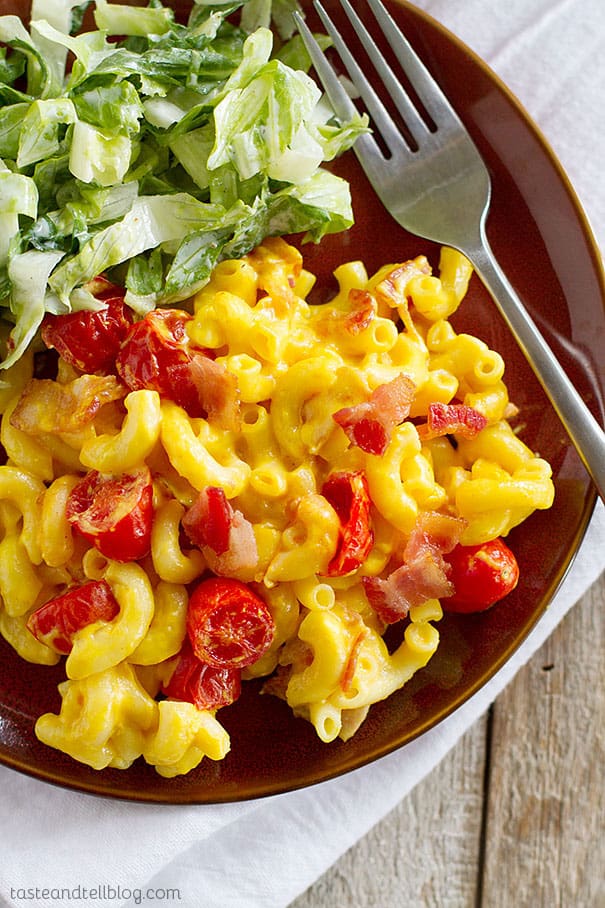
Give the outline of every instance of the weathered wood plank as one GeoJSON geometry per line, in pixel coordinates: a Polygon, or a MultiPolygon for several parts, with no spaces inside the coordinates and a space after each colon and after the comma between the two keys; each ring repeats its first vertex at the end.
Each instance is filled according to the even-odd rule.
{"type": "Polygon", "coordinates": [[[605,668],[605,578],[601,579],[572,611],[538,653],[499,698],[494,708],[486,834],[482,908],[508,908],[512,905],[536,908],[603,908],[605,904],[605,668]]]}
{"type": "Polygon", "coordinates": [[[294,903],[289,908],[401,908],[527,908],[605,908],[605,827],[604,754],[605,702],[604,668],[605,576],[589,592],[499,698],[494,708],[486,841],[480,843],[486,720],[476,724],[437,768],[404,801],[294,903]],[[483,848],[485,859],[478,906],[479,862],[483,848]]]}
{"type": "Polygon", "coordinates": [[[290,908],[401,908],[472,908],[475,899],[481,826],[485,748],[485,722],[484,718],[466,734],[442,763],[401,802],[392,812],[341,858],[339,862],[293,903],[290,908]]]}

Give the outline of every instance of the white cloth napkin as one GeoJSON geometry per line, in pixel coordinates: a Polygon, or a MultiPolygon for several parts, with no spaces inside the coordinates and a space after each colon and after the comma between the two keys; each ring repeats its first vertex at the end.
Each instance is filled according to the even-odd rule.
{"type": "MultiPolygon", "coordinates": [[[[545,616],[509,663],[472,699],[436,728],[399,751],[349,775],[302,791],[252,802],[214,806],[156,806],[118,802],[65,791],[0,766],[0,904],[7,906],[111,908],[121,905],[178,905],[184,908],[284,908],[392,808],[440,761],[554,629],[563,616],[599,575],[604,567],[605,508],[599,503],[575,563],[545,616]]],[[[602,178],[603,117],[599,115],[605,90],[605,19],[600,0],[466,0],[418,0],[417,5],[432,14],[482,56],[520,98],[553,147],[582,200],[602,248],[605,237],[605,183],[602,178]]]]}

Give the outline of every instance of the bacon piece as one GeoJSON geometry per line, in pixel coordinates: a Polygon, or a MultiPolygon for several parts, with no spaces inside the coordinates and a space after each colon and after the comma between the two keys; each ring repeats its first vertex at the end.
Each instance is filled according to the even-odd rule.
{"type": "Polygon", "coordinates": [[[415,391],[415,383],[406,375],[402,373],[393,380],[377,387],[372,393],[368,401],[341,409],[333,414],[333,418],[343,429],[352,443],[367,453],[383,455],[390,441],[392,429],[407,418],[415,391]]]}
{"type": "Polygon", "coordinates": [[[414,334],[416,330],[410,317],[408,308],[407,285],[412,278],[430,275],[433,271],[426,257],[422,255],[395,266],[374,288],[374,293],[378,302],[391,308],[397,308],[407,331],[414,334]]]}
{"type": "Polygon", "coordinates": [[[344,329],[354,336],[368,328],[377,313],[377,303],[373,296],[366,290],[350,289],[348,297],[352,309],[344,315],[344,329]]]}
{"type": "Polygon", "coordinates": [[[294,287],[302,269],[302,256],[298,250],[280,237],[269,237],[264,240],[262,244],[244,258],[249,263],[257,273],[259,289],[264,290],[271,299],[278,314],[283,314],[295,300],[294,287]]]}
{"type": "MultiPolygon", "coordinates": [[[[175,366],[174,370],[185,369],[188,375],[194,383],[199,394],[200,403],[207,416],[208,422],[215,422],[222,428],[229,430],[236,430],[239,426],[239,401],[237,381],[236,377],[226,369],[224,365],[202,354],[193,356],[190,362],[182,367],[175,366]]],[[[171,378],[177,378],[175,371],[171,378]]]]}
{"type": "Polygon", "coordinates": [[[355,639],[344,668],[339,683],[341,688],[345,693],[350,690],[358,663],[362,643],[369,633],[366,627],[358,633],[355,639]]]}
{"type": "Polygon", "coordinates": [[[229,544],[229,537],[233,516],[233,510],[228,501],[222,488],[218,487],[207,487],[200,492],[192,506],[187,510],[182,520],[183,529],[192,543],[200,548],[210,546],[216,554],[220,555],[227,551],[229,544]]]}
{"type": "Polygon", "coordinates": [[[317,311],[319,314],[315,326],[319,334],[325,337],[332,336],[345,332],[355,337],[367,329],[376,316],[378,309],[377,303],[372,294],[367,291],[353,288],[348,293],[348,309],[341,309],[336,306],[327,305],[318,307],[317,311]]]}
{"type": "Polygon", "coordinates": [[[449,582],[443,568],[431,556],[426,556],[413,564],[403,564],[385,579],[374,577],[363,577],[363,584],[368,601],[381,620],[388,624],[401,620],[408,614],[409,608],[421,604],[431,598],[453,595],[453,587],[449,582]]]}
{"type": "Polygon", "coordinates": [[[403,564],[385,578],[363,577],[364,589],[369,602],[381,619],[388,624],[398,621],[406,616],[410,608],[421,604],[428,599],[453,595],[454,589],[448,578],[449,567],[443,556],[454,550],[467,523],[461,518],[456,518],[434,512],[424,512],[420,516],[403,552],[403,564]]]}
{"type": "Polygon", "coordinates": [[[208,487],[200,491],[194,503],[185,514],[182,521],[183,528],[191,542],[202,550],[211,569],[218,575],[236,577],[243,573],[253,571],[258,563],[258,550],[252,525],[240,511],[234,510],[220,487],[208,487]]]}
{"type": "Polygon", "coordinates": [[[471,438],[478,434],[487,424],[487,418],[474,408],[463,404],[446,404],[435,402],[428,406],[427,423],[417,427],[419,436],[423,439],[429,439],[449,434],[457,434],[467,438],[471,438]]]}
{"type": "Polygon", "coordinates": [[[463,532],[467,525],[467,521],[463,518],[442,514],[436,511],[425,511],[420,514],[404,549],[404,561],[415,561],[428,552],[445,555],[452,551],[458,543],[463,532]]]}
{"type": "Polygon", "coordinates": [[[18,429],[31,435],[45,434],[72,433],[79,431],[94,419],[101,407],[106,404],[124,397],[127,390],[114,375],[84,375],[71,382],[64,384],[48,379],[33,379],[27,384],[11,417],[11,425],[18,429]]]}
{"type": "Polygon", "coordinates": [[[395,266],[374,288],[374,292],[379,301],[386,303],[391,308],[406,304],[406,290],[408,282],[416,277],[425,276],[432,274],[431,267],[426,257],[422,255],[395,266]]]}
{"type": "Polygon", "coordinates": [[[229,536],[229,547],[222,555],[213,557],[212,549],[206,550],[205,556],[209,566],[217,575],[245,579],[249,579],[249,575],[257,568],[259,558],[257,544],[252,525],[240,511],[234,511],[229,536]]]}

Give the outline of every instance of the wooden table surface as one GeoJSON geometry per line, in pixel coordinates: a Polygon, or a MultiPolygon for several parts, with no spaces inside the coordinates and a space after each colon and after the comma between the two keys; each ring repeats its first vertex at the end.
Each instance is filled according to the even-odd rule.
{"type": "Polygon", "coordinates": [[[289,908],[489,908],[605,908],[605,588],[604,573],[481,719],[421,784],[298,899],[289,908]]]}

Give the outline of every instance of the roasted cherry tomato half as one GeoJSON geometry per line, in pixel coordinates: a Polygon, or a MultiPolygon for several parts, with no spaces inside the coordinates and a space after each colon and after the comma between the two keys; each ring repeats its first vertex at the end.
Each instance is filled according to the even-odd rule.
{"type": "Polygon", "coordinates": [[[137,560],[145,556],[150,551],[153,514],[153,492],[150,472],[146,466],[133,473],[116,477],[105,476],[97,471],[91,471],[74,487],[67,501],[66,516],[74,528],[108,558],[122,562],[137,560]]]}
{"type": "Polygon", "coordinates": [[[370,507],[371,503],[367,481],[362,471],[336,473],[329,477],[322,487],[322,494],[332,506],[340,518],[341,528],[336,552],[328,566],[327,575],[332,576],[341,576],[349,573],[361,565],[367,558],[374,542],[374,535],[370,525],[370,507]]]}
{"type": "Polygon", "coordinates": [[[195,655],[188,641],[185,641],[172,675],[167,684],[163,686],[162,691],[167,697],[192,703],[200,710],[213,710],[231,704],[241,695],[241,672],[238,668],[212,666],[199,660],[195,655]]]}
{"type": "Polygon", "coordinates": [[[500,537],[479,545],[469,546],[458,545],[445,558],[451,569],[447,577],[455,587],[455,594],[440,600],[445,611],[467,613],[483,611],[502,599],[516,587],[519,577],[519,568],[514,554],[500,537]]]}
{"type": "Polygon", "coordinates": [[[211,577],[199,583],[190,596],[187,619],[187,630],[195,655],[201,660],[216,668],[226,667],[241,668],[258,660],[270,646],[275,632],[274,621],[264,601],[245,584],[231,578],[211,577]]]}
{"type": "Polygon", "coordinates": [[[119,606],[107,582],[103,580],[93,580],[69,589],[63,594],[48,601],[29,616],[26,626],[38,640],[58,652],[64,654],[71,652],[74,634],[86,626],[97,621],[111,621],[119,613],[119,606]]]}
{"type": "Polygon", "coordinates": [[[131,326],[130,314],[123,302],[124,291],[99,277],[95,282],[91,282],[90,289],[94,296],[105,303],[106,307],[98,311],[85,310],[61,315],[46,315],[41,326],[41,336],[47,347],[56,349],[59,354],[66,362],[85,373],[94,374],[110,374],[115,372],[117,356],[131,326]]]}
{"type": "Polygon", "coordinates": [[[118,373],[126,385],[132,390],[148,389],[154,390],[183,407],[191,417],[199,417],[205,415],[200,400],[200,394],[194,378],[192,364],[194,355],[207,355],[207,351],[192,344],[187,334],[186,327],[192,316],[185,311],[174,309],[157,309],[147,314],[144,318],[133,325],[119,353],[116,364],[118,373]]]}

